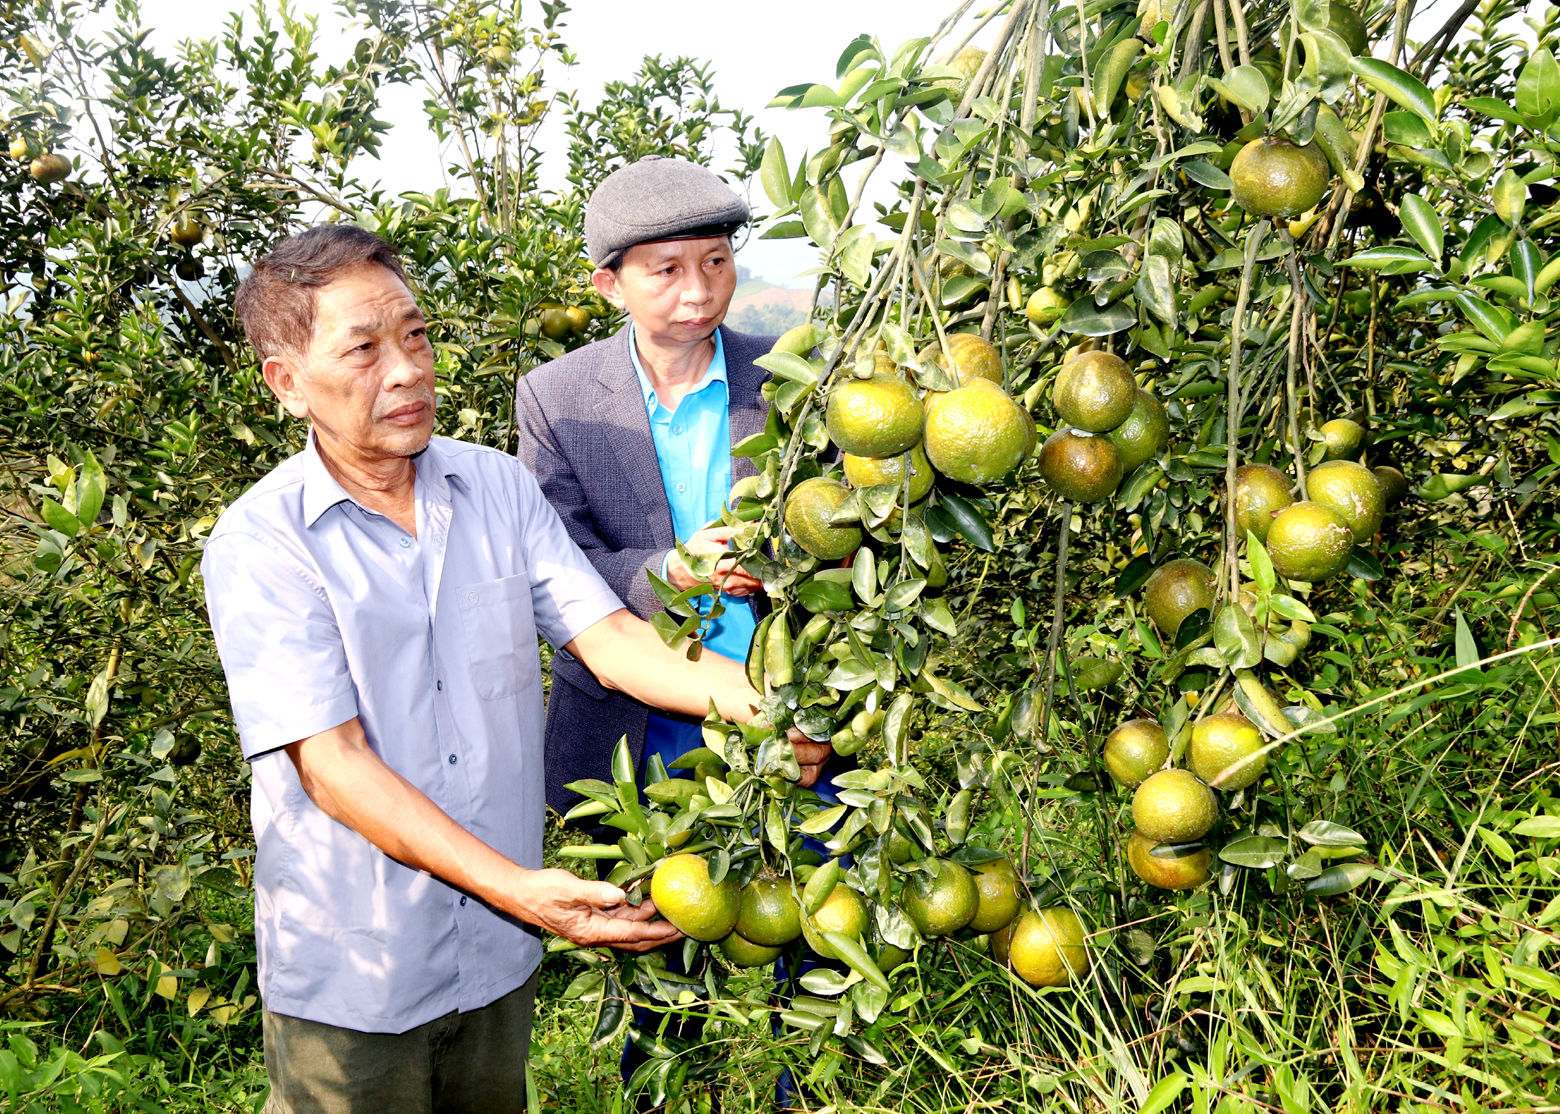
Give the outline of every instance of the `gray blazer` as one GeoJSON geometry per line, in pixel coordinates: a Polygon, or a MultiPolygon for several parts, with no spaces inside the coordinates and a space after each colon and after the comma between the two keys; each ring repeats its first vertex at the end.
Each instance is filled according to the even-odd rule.
{"type": "MultiPolygon", "coordinates": [[[[659,573],[664,556],[676,541],[642,392],[629,352],[627,327],[614,336],[579,349],[521,376],[516,392],[519,459],[530,469],[576,543],[628,608],[645,620],[662,609],[645,575],[648,568],[659,573]]],[[[554,654],[545,739],[547,801],[562,813],[580,798],[562,786],[587,777],[610,781],[611,753],[619,738],[626,735],[637,766],[644,746],[648,707],[600,685],[582,664],[561,649],[554,654]]],[[[768,411],[759,389],[769,374],[752,361],[770,350],[775,338],[744,334],[720,328],[727,365],[730,434],[733,445],[762,430],[768,411]]],[[[750,459],[733,457],[733,481],[755,473],[750,459]]]]}

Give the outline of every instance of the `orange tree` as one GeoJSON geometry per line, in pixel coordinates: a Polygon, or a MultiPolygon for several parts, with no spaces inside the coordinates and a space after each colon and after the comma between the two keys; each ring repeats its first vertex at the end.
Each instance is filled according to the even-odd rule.
{"type": "Polygon", "coordinates": [[[3,532],[0,536],[0,800],[0,1008],[14,1044],[0,1055],[0,1087],[12,1102],[94,1102],[106,1110],[174,1094],[181,1076],[200,1082],[188,1102],[244,1105],[255,1088],[257,1018],[249,908],[247,774],[233,742],[220,669],[205,623],[197,566],[202,540],[226,504],[298,446],[301,432],[268,397],[230,308],[245,263],[285,233],[320,220],[353,220],[390,238],[407,253],[437,332],[441,433],[509,446],[515,376],[612,328],[607,309],[590,294],[578,223],[583,197],[616,160],[656,150],[710,162],[719,143],[736,148],[738,181],[756,136],[745,118],[718,108],[708,69],[687,60],[647,59],[641,82],[585,113],[559,85],[570,59],[560,31],[563,4],[542,5],[530,20],[516,5],[376,4],[363,7],[362,37],[344,58],[322,57],[313,20],[261,7],[231,18],[222,35],[163,54],[149,48],[134,4],[103,12],[44,1],[7,7],[0,65],[11,101],[0,168],[0,265],[7,300],[0,327],[3,532]],[[387,140],[378,97],[388,82],[424,88],[430,123],[453,158],[443,178],[391,197],[360,173],[387,140]],[[577,149],[572,183],[561,193],[539,187],[535,135],[546,116],[564,113],[577,149]]]}
{"type": "MultiPolygon", "coordinates": [[[[1411,5],[1191,1],[1060,5],[1018,0],[987,11],[988,49],[969,49],[957,18],[897,48],[863,35],[844,46],[835,83],[783,89],[775,103],[828,116],[819,149],[794,160],[772,142],[761,166],[772,236],[808,237],[824,259],[813,323],[783,338],[769,358],[771,425],[742,447],[760,473],[732,492],[745,563],[762,571],[774,607],[747,663],[770,716],[855,755],[836,804],[794,787],[788,751],[770,729],[708,726],[689,781],[659,769],[576,786],[621,838],[567,851],[604,862],[621,885],[653,884],[674,922],[689,872],[710,897],[687,923],[686,972],[586,951],[572,994],[597,1003],[597,1039],[615,1039],[635,1001],[705,1018],[704,1037],[789,1066],[838,1109],[966,1109],[985,1103],[1113,1109],[1411,1108],[1435,1093],[1502,1110],[1542,1101],[1553,1059],[1543,1031],[1556,1006],[1554,856],[1560,825],[1545,775],[1553,763],[1556,396],[1554,181],[1560,86],[1554,10],[1512,33],[1513,4],[1464,5],[1423,44],[1410,39],[1411,5]],[[1013,860],[1030,912],[983,930],[954,915],[957,876],[1013,860]],[[800,942],[752,939],[739,912],[780,887],[794,907],[800,942]],[[790,1004],[771,1004],[765,966],[784,947],[838,962],[801,976],[790,1004]],[[1065,915],[1079,917],[1087,943],[1075,956],[1034,943],[1065,915]],[[889,203],[873,204],[863,183],[886,164],[906,168],[889,203]],[[1029,462],[1009,450],[1012,411],[1037,419],[1029,462]],[[922,424],[923,444],[893,437],[903,421],[922,424]]],[[[658,1101],[689,1103],[690,1078],[718,1088],[726,1062],[662,1027],[629,1030],[652,1058],[636,1080],[658,1101]]],[[[697,655],[701,616],[668,588],[663,633],[697,655]]]]}

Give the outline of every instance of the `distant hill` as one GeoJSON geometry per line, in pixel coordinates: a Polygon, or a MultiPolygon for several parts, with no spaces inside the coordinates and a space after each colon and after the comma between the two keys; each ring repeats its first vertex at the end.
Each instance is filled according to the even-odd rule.
{"type": "Polygon", "coordinates": [[[806,321],[812,302],[812,291],[784,288],[754,277],[746,268],[739,266],[739,283],[725,323],[740,332],[761,335],[776,335],[806,321]]]}

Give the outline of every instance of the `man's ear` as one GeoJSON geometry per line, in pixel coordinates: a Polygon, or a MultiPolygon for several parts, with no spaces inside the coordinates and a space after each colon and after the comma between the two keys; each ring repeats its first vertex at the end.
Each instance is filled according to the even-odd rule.
{"type": "Polygon", "coordinates": [[[264,360],[261,367],[262,374],[267,384],[289,413],[298,418],[306,418],[308,414],[307,399],[299,382],[303,377],[294,359],[281,355],[271,355],[264,360]]]}
{"type": "Polygon", "coordinates": [[[625,308],[625,301],[619,286],[619,274],[609,269],[597,267],[591,275],[592,283],[598,294],[616,308],[621,310],[625,308]]]}

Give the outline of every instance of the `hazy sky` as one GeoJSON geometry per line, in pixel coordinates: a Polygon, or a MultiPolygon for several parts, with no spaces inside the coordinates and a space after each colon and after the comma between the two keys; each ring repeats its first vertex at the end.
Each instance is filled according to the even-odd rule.
{"type": "MultiPolygon", "coordinates": [[[[573,69],[555,73],[554,81],[578,93],[584,105],[596,104],[605,81],[631,78],[645,54],[687,55],[713,63],[719,101],[751,113],[762,130],[779,136],[794,166],[801,152],[820,148],[828,121],[820,109],[789,111],[764,107],[782,87],[809,81],[834,83],[837,58],[846,44],[860,32],[875,35],[891,50],[907,39],[929,34],[956,5],[956,0],[793,0],[762,4],[672,5],[645,0],[582,0],[564,17],[561,36],[580,60],[573,69]]],[[[378,178],[389,191],[430,191],[446,184],[443,157],[425,124],[420,92],[407,86],[384,89],[382,115],[394,124],[379,160],[363,159],[352,169],[366,179],[378,178]]],[[[143,25],[153,29],[152,47],[170,52],[177,39],[218,34],[231,12],[247,6],[239,0],[219,0],[197,5],[185,0],[142,0],[143,25]]],[[[817,251],[799,240],[754,241],[745,245],[739,260],[770,281],[792,284],[796,275],[817,264],[817,251]]],[[[319,53],[327,62],[344,57],[360,36],[333,6],[319,5],[319,53]]],[[[541,134],[546,182],[557,187],[563,185],[562,120],[541,134]]],[[[1457,0],[1421,2],[1412,27],[1416,37],[1430,35],[1457,5],[1457,0]]],[[[757,208],[769,208],[755,184],[757,208]]],[[[885,189],[891,176],[884,169],[877,172],[885,189]]],[[[540,17],[539,5],[532,3],[526,13],[540,17]]],[[[995,23],[974,41],[988,40],[995,23]]],[[[988,6],[985,0],[977,0],[976,14],[988,6]]]]}
{"type": "MultiPolygon", "coordinates": [[[[645,54],[687,55],[714,63],[717,96],[723,105],[743,108],[766,133],[779,135],[793,163],[805,148],[816,151],[826,134],[826,117],[817,109],[793,112],[763,108],[782,87],[808,81],[833,82],[838,55],[852,38],[864,32],[878,36],[890,49],[907,39],[929,34],[955,6],[955,0],[790,0],[779,4],[673,5],[635,0],[581,0],[564,17],[560,35],[578,57],[577,66],[556,72],[555,81],[578,94],[585,105],[597,103],[604,82],[631,78],[645,54]]],[[[364,159],[352,169],[367,179],[378,178],[387,189],[429,191],[445,184],[443,158],[424,122],[421,93],[407,86],[384,89],[383,115],[394,124],[378,160],[364,159]]],[[[143,25],[154,29],[151,46],[170,51],[177,39],[217,35],[231,12],[245,6],[236,0],[195,5],[186,0],[142,0],[143,25]]],[[[763,277],[782,284],[816,264],[816,250],[799,241],[752,241],[743,250],[739,259],[763,277]]],[[[359,36],[332,6],[315,7],[320,22],[319,53],[327,61],[344,56],[359,36]]],[[[561,156],[544,160],[550,185],[563,185],[562,129],[559,121],[540,138],[543,149],[561,156]]],[[[527,14],[540,18],[539,5],[528,5],[527,14]]],[[[769,208],[760,191],[755,199],[760,209],[769,208]]]]}

